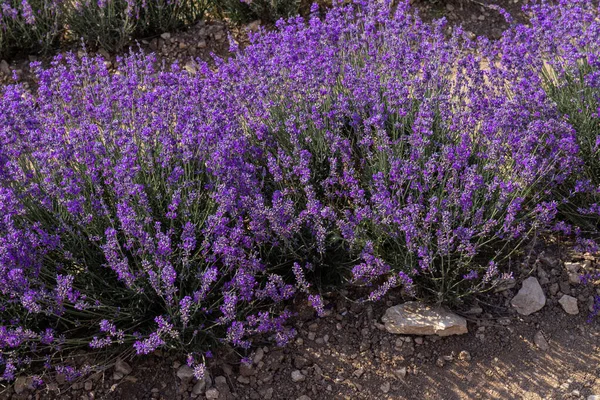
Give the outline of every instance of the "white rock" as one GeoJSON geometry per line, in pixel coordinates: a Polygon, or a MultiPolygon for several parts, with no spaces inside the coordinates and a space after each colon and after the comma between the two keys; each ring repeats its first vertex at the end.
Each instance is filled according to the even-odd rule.
{"type": "Polygon", "coordinates": [[[591,395],[587,397],[587,400],[600,400],[600,395],[591,395]]]}
{"type": "Polygon", "coordinates": [[[448,311],[441,307],[430,306],[417,302],[407,302],[402,304],[391,307],[387,309],[382,319],[388,332],[398,334],[431,335],[446,336],[464,334],[468,332],[466,319],[448,311]]]}
{"type": "Polygon", "coordinates": [[[577,315],[579,312],[577,299],[569,295],[563,295],[559,301],[558,301],[566,313],[573,315],[577,315]]]}
{"type": "Polygon", "coordinates": [[[296,370],[291,373],[292,381],[296,383],[299,382],[303,382],[306,378],[302,373],[300,370],[296,370]]]}
{"type": "Polygon", "coordinates": [[[164,34],[163,32],[160,36],[163,40],[167,40],[171,38],[171,37],[170,33],[166,32],[164,34]]]}
{"type": "Polygon", "coordinates": [[[546,298],[538,281],[535,277],[529,277],[523,281],[522,287],[517,294],[511,301],[512,306],[516,309],[519,314],[524,315],[529,315],[542,309],[546,302],[546,298]]]}
{"type": "Polygon", "coordinates": [[[538,331],[534,336],[534,342],[538,348],[542,349],[540,350],[546,351],[549,349],[549,345],[546,339],[541,331],[538,331]]]}

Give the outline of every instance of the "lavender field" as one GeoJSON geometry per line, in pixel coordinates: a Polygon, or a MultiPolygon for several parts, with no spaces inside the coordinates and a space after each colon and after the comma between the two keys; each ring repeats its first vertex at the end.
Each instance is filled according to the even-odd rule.
{"type": "MultiPolygon", "coordinates": [[[[200,61],[193,71],[134,50],[119,58],[114,70],[99,56],[57,55],[50,65],[34,62],[35,84],[13,83],[0,88],[0,376],[7,385],[26,375],[38,387],[57,374],[72,382],[101,370],[115,356],[140,358],[165,351],[185,359],[196,380],[205,380],[215,352],[229,348],[246,364],[259,343],[284,347],[297,339],[295,303],[307,304],[315,317],[328,316],[334,304],[324,294],[343,291],[359,304],[380,304],[390,299],[414,300],[458,310],[520,278],[514,267],[533,246],[559,240],[588,255],[596,254],[600,212],[600,13],[596,0],[535,1],[523,9],[530,22],[521,25],[505,14],[509,26],[498,41],[472,36],[457,27],[448,32],[445,20],[425,22],[412,12],[409,2],[355,0],[325,8],[314,5],[306,17],[281,18],[274,29],[251,34],[251,43],[241,50],[232,39],[230,59],[217,59],[215,69],[200,61]],[[84,350],[96,362],[76,363],[70,356],[84,350]]],[[[132,2],[72,2],[81,13],[107,13],[110,7],[125,6],[135,29],[160,32],[196,21],[210,6],[200,1],[158,1],[140,7],[132,2]]],[[[59,2],[44,5],[44,14],[28,14],[27,2],[0,1],[0,48],[10,48],[24,27],[50,43],[57,41],[59,2]]],[[[97,36],[87,40],[107,48],[124,39],[109,32],[125,32],[111,25],[93,24],[109,34],[95,33],[73,14],[68,26],[97,36]]],[[[594,261],[572,273],[593,292],[588,324],[600,309],[600,297],[594,292],[599,276],[594,261]]],[[[280,12],[293,15],[300,6],[280,12]]]]}

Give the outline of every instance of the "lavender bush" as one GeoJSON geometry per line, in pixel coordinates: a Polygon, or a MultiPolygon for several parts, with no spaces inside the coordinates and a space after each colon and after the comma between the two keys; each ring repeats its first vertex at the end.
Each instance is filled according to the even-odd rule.
{"type": "Polygon", "coordinates": [[[34,51],[44,51],[51,47],[58,39],[63,27],[62,23],[61,0],[0,0],[0,57],[4,57],[17,50],[34,51]]]}
{"type": "Polygon", "coordinates": [[[65,3],[65,13],[69,27],[78,38],[82,38],[88,43],[113,51],[119,49],[133,37],[142,37],[183,27],[199,20],[203,15],[207,7],[207,0],[155,0],[151,1],[139,0],[85,0],[65,3]]]}
{"type": "Polygon", "coordinates": [[[388,289],[400,287],[415,296],[439,302],[456,302],[471,293],[487,290],[504,279],[503,264],[531,235],[554,224],[559,204],[552,196],[580,167],[576,134],[544,89],[540,75],[526,72],[525,46],[511,49],[482,40],[473,43],[458,30],[448,39],[443,33],[443,21],[429,26],[410,14],[408,1],[393,8],[390,3],[359,1],[349,5],[337,4],[322,20],[315,5],[310,18],[278,22],[278,30],[253,36],[251,45],[228,61],[218,60],[216,72],[200,62],[197,75],[174,66],[155,70],[155,59],[134,53],[121,60],[117,72],[110,75],[101,59],[57,58],[49,69],[37,68],[38,86],[33,94],[18,85],[2,88],[0,116],[0,239],[0,348],[5,380],[32,362],[48,356],[47,366],[72,378],[90,369],[51,363],[52,353],[83,347],[98,350],[125,345],[144,355],[163,347],[185,352],[198,377],[203,376],[205,351],[214,343],[224,342],[245,350],[254,335],[265,335],[283,346],[295,333],[284,324],[291,315],[285,308],[286,300],[304,295],[320,315],[325,310],[317,285],[325,281],[370,286],[368,299],[380,299],[388,289]]]}
{"type": "Polygon", "coordinates": [[[282,18],[287,18],[298,15],[303,4],[301,0],[213,0],[214,7],[219,13],[223,14],[232,20],[237,23],[244,23],[259,19],[265,22],[269,22],[273,23],[282,18]]]}

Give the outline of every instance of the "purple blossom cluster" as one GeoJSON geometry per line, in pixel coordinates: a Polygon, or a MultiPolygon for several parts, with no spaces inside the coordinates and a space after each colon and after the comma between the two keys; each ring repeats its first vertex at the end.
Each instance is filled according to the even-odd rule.
{"type": "MultiPolygon", "coordinates": [[[[212,70],[200,60],[197,74],[178,67],[156,68],[155,58],[134,53],[119,60],[118,72],[110,74],[101,58],[57,57],[48,69],[37,65],[37,87],[32,93],[19,84],[2,88],[0,117],[0,361],[6,380],[32,361],[30,355],[50,354],[65,348],[131,346],[141,355],[163,348],[183,349],[198,376],[202,376],[206,345],[224,343],[247,350],[254,335],[262,335],[284,346],[295,334],[285,322],[293,315],[284,305],[295,296],[305,296],[317,314],[324,315],[327,305],[318,294],[317,276],[338,275],[357,285],[371,286],[367,300],[378,300],[395,287],[439,301],[452,301],[474,292],[488,289],[506,278],[502,263],[536,232],[554,227],[563,200],[555,194],[582,171],[577,132],[547,91],[540,71],[532,69],[541,54],[517,25],[499,43],[467,38],[459,28],[449,37],[444,34],[444,21],[428,25],[410,13],[408,3],[362,1],[336,5],[321,19],[315,6],[309,19],[296,18],[278,23],[276,31],[254,35],[250,46],[212,70]]],[[[543,6],[540,12],[547,16],[564,6],[543,6]]],[[[84,373],[72,368],[71,376],[84,373]]]]}

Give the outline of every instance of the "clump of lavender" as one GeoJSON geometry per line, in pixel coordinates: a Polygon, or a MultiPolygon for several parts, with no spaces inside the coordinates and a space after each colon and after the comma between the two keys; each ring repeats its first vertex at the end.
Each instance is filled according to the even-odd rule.
{"type": "Polygon", "coordinates": [[[62,0],[0,0],[0,57],[5,57],[18,50],[33,51],[45,51],[55,44],[63,30],[62,0]]]}
{"type": "Polygon", "coordinates": [[[79,0],[74,2],[65,2],[64,10],[69,28],[77,38],[83,38],[87,43],[109,50],[118,50],[133,37],[143,37],[180,28],[198,21],[203,16],[207,6],[206,0],[155,0],[151,1],[141,0],[79,0]]]}
{"type": "MultiPolygon", "coordinates": [[[[130,345],[139,356],[166,347],[190,354],[189,363],[201,376],[206,349],[213,343],[225,343],[244,350],[251,346],[252,336],[263,335],[283,346],[295,333],[286,326],[286,301],[304,295],[320,315],[327,307],[318,293],[317,278],[333,274],[372,288],[369,300],[379,300],[388,290],[402,286],[408,293],[442,302],[460,301],[464,295],[488,289],[503,278],[502,262],[535,232],[553,225],[559,205],[551,198],[554,189],[569,179],[578,166],[576,134],[541,87],[539,75],[522,76],[521,67],[505,68],[498,60],[513,53],[489,42],[471,42],[458,31],[448,39],[443,33],[443,21],[429,26],[410,14],[408,1],[393,8],[391,2],[358,1],[352,4],[337,4],[322,20],[315,5],[308,20],[297,18],[278,22],[278,30],[253,36],[251,46],[228,61],[218,60],[216,72],[202,64],[194,76],[175,65],[156,71],[154,58],[134,53],[120,60],[116,74],[110,74],[101,59],[57,58],[48,70],[37,67],[38,85],[33,94],[17,84],[2,89],[0,116],[0,304],[3,310],[0,331],[1,364],[8,380],[31,359],[83,346],[93,350],[130,345]]],[[[59,364],[60,371],[74,377],[86,371],[59,364]]]]}

